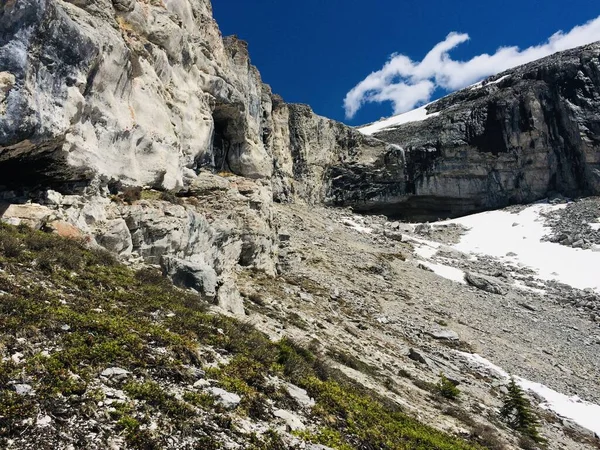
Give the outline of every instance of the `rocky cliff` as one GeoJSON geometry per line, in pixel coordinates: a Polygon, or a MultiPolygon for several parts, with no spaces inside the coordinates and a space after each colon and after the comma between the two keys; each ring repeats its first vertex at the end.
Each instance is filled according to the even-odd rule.
{"type": "Polygon", "coordinates": [[[352,164],[332,168],[333,183],[330,193],[337,204],[351,205],[361,211],[375,211],[398,217],[433,219],[459,215],[542,199],[552,192],[574,197],[600,193],[600,44],[595,44],[564,52],[503,73],[437,101],[426,108],[429,115],[423,120],[380,129],[373,136],[398,146],[368,165],[352,164]]]}
{"type": "Polygon", "coordinates": [[[242,311],[229,275],[237,263],[273,273],[276,262],[277,238],[270,207],[272,200],[322,202],[327,196],[330,168],[355,155],[384,154],[390,146],[338,123],[317,116],[306,106],[286,104],[262,82],[257,69],[250,64],[246,43],[234,37],[222,38],[207,0],[137,1],[133,0],[95,1],[28,0],[4,3],[0,8],[0,175],[4,219],[17,223],[25,221],[40,227],[64,230],[64,223],[78,227],[76,232],[124,257],[161,265],[168,274],[237,312],[242,311]]]}

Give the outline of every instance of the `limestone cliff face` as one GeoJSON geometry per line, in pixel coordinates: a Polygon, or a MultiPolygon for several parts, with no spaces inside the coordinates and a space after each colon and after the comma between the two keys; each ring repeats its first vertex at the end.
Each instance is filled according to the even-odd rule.
{"type": "Polygon", "coordinates": [[[95,177],[120,180],[133,185],[149,185],[167,189],[180,189],[198,167],[224,169],[228,166],[237,173],[254,178],[271,176],[271,163],[263,142],[265,110],[270,110],[270,95],[263,95],[263,87],[257,70],[249,64],[246,45],[234,38],[223,40],[212,16],[210,2],[201,0],[171,0],[156,2],[125,0],[79,1],[25,0],[4,2],[0,10],[0,23],[3,31],[0,43],[0,67],[3,83],[1,103],[4,114],[0,120],[0,157],[3,162],[2,183],[45,180],[54,184],[89,180],[95,177]]]}
{"type": "Polygon", "coordinates": [[[358,149],[365,141],[369,150],[373,141],[342,125],[314,115],[307,107],[287,105],[262,82],[257,69],[250,64],[247,44],[234,37],[222,38],[207,0],[172,0],[153,2],[129,0],[96,1],[25,0],[18,2],[5,2],[0,10],[0,24],[3,30],[0,42],[0,103],[3,113],[0,119],[0,182],[7,187],[32,188],[50,186],[67,189],[71,186],[89,185],[91,180],[105,182],[117,180],[127,185],[145,185],[162,189],[181,190],[187,187],[199,171],[229,172],[254,179],[271,179],[274,172],[275,198],[289,201],[299,196],[310,201],[322,201],[326,195],[326,169],[345,158],[345,152],[358,149]]]}
{"type": "Polygon", "coordinates": [[[389,151],[373,164],[337,166],[331,169],[333,184],[330,193],[336,204],[351,205],[362,211],[376,211],[399,217],[433,219],[464,214],[542,199],[552,192],[573,196],[600,194],[600,42],[588,46],[561,53],[506,72],[435,102],[428,109],[429,113],[440,113],[428,119],[382,130],[373,136],[402,148],[389,151]],[[360,183],[361,178],[373,180],[367,190],[360,183]],[[389,171],[394,164],[400,168],[397,172],[389,171]],[[382,177],[382,172],[390,172],[382,177]]]}

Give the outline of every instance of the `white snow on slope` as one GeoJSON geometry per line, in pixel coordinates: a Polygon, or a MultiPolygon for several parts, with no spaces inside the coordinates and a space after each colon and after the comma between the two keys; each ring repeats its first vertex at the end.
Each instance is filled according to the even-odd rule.
{"type": "Polygon", "coordinates": [[[465,272],[459,269],[448,266],[442,264],[426,261],[422,261],[421,264],[429,268],[436,274],[442,277],[462,284],[466,284],[465,277],[465,272]]]}
{"type": "Polygon", "coordinates": [[[357,129],[364,135],[371,135],[384,129],[405,124],[405,123],[422,121],[439,115],[440,112],[428,114],[426,108],[431,104],[428,104],[414,110],[385,119],[357,129]]]}
{"type": "MultiPolygon", "coordinates": [[[[505,79],[510,77],[510,75],[505,75],[494,81],[489,82],[485,84],[485,86],[493,85],[499,83],[505,79]]],[[[474,90],[482,88],[484,86],[484,81],[482,81],[467,87],[467,89],[474,90]]]]}
{"type": "MultiPolygon", "coordinates": [[[[576,396],[570,397],[551,389],[544,385],[518,377],[514,377],[516,383],[524,390],[531,391],[535,393],[545,400],[540,406],[541,408],[551,410],[560,416],[569,419],[583,427],[595,433],[600,436],[600,405],[593,404],[582,400],[576,396]]],[[[509,379],[509,374],[501,368],[479,355],[461,352],[459,354],[479,367],[484,367],[490,370],[502,378],[509,379]]]]}
{"type": "Polygon", "coordinates": [[[550,229],[544,225],[543,218],[539,216],[541,212],[563,208],[566,205],[552,205],[539,203],[528,207],[516,214],[505,211],[490,211],[445,222],[461,224],[470,229],[461,239],[460,243],[454,246],[457,250],[468,253],[489,255],[516,265],[520,264],[536,270],[540,279],[558,281],[579,289],[592,288],[600,291],[600,253],[589,250],[576,249],[558,244],[540,241],[542,237],[550,233],[550,229]],[[509,252],[517,256],[508,256],[509,252]]]}
{"type": "Polygon", "coordinates": [[[422,239],[412,236],[407,235],[403,235],[403,241],[407,242],[411,242],[416,245],[414,245],[414,253],[424,259],[429,259],[435,255],[438,251],[441,246],[441,244],[433,241],[422,239]]]}

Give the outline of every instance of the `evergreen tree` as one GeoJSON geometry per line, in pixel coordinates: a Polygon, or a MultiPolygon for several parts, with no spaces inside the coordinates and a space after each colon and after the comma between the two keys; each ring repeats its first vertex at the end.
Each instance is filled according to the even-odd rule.
{"type": "Polygon", "coordinates": [[[447,378],[444,374],[440,372],[440,379],[436,385],[436,389],[440,395],[448,399],[454,400],[458,398],[460,391],[452,381],[447,378]]]}
{"type": "Polygon", "coordinates": [[[517,384],[512,377],[508,387],[508,392],[504,398],[504,403],[500,413],[505,422],[513,429],[532,439],[536,442],[543,442],[543,440],[539,435],[538,430],[539,422],[531,407],[529,400],[525,396],[523,391],[517,384]]]}

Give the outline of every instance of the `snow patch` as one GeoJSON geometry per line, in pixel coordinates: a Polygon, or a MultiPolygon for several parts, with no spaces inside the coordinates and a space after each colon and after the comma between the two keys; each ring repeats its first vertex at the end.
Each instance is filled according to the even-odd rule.
{"type": "Polygon", "coordinates": [[[600,218],[596,220],[598,221],[597,222],[588,224],[592,230],[597,231],[599,231],[600,229],[600,218]]]}
{"type": "MultiPolygon", "coordinates": [[[[553,411],[560,416],[571,420],[581,426],[600,436],[600,406],[583,400],[576,396],[568,396],[553,390],[542,384],[534,382],[518,377],[514,377],[515,381],[522,389],[533,392],[545,400],[539,405],[541,408],[553,411]]],[[[462,356],[466,359],[473,362],[478,366],[487,368],[502,378],[509,379],[509,374],[505,371],[480,355],[458,352],[462,356]]]]}
{"type": "Polygon", "coordinates": [[[382,120],[358,129],[363,135],[370,135],[387,128],[393,127],[412,122],[416,122],[423,121],[430,118],[438,116],[441,113],[437,112],[428,114],[427,109],[432,103],[430,103],[420,108],[382,120]]]}
{"type": "Polygon", "coordinates": [[[403,235],[403,240],[406,242],[411,242],[418,245],[414,245],[414,253],[422,258],[426,259],[430,259],[436,254],[442,244],[436,242],[418,238],[413,236],[407,236],[403,235]]]}
{"type": "Polygon", "coordinates": [[[576,249],[555,243],[541,241],[542,237],[550,233],[550,228],[546,227],[541,213],[565,208],[567,205],[550,205],[546,203],[539,203],[528,207],[515,214],[507,211],[494,211],[477,214],[444,222],[460,224],[470,229],[453,248],[466,253],[489,255],[509,263],[528,267],[536,271],[541,280],[555,280],[580,289],[591,288],[600,292],[600,278],[596,269],[600,266],[600,253],[589,250],[576,249]]]}
{"type": "Polygon", "coordinates": [[[494,81],[491,81],[484,84],[484,81],[479,82],[472,85],[467,88],[470,90],[476,90],[481,88],[487,86],[499,83],[505,79],[510,77],[510,75],[505,75],[494,81]]]}
{"type": "Polygon", "coordinates": [[[433,263],[429,261],[424,261],[420,263],[429,268],[436,274],[444,278],[463,284],[467,284],[465,280],[465,272],[459,269],[444,265],[443,264],[433,263]]]}

